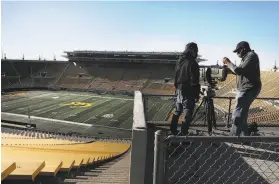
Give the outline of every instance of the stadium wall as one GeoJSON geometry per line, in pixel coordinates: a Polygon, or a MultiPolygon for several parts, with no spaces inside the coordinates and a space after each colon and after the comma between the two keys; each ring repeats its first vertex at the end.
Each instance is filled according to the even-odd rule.
{"type": "Polygon", "coordinates": [[[147,148],[147,126],[145,120],[144,110],[143,105],[143,100],[141,92],[137,91],[136,90],[134,97],[133,122],[132,133],[131,159],[130,174],[130,184],[141,184],[145,183],[146,162],[147,148]]]}

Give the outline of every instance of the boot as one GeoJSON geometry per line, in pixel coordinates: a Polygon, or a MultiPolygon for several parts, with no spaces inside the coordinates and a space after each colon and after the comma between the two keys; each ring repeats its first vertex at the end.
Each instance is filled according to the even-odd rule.
{"type": "Polygon", "coordinates": [[[188,130],[189,132],[189,124],[185,123],[187,122],[182,122],[181,129],[181,134],[182,136],[186,136],[189,134],[188,130]]]}

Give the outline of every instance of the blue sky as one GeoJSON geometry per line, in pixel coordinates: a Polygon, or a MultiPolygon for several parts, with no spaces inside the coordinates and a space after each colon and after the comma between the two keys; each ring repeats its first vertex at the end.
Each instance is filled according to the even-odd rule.
{"type": "Polygon", "coordinates": [[[54,54],[60,60],[64,50],[70,51],[75,50],[122,50],[145,51],[182,51],[186,43],[194,41],[198,44],[201,56],[209,60],[208,64],[212,64],[226,56],[239,63],[239,59],[232,51],[239,41],[246,40],[259,55],[262,68],[273,67],[275,59],[279,62],[279,2],[145,2],[70,2],[31,2],[20,2],[2,1],[1,42],[2,53],[6,53],[8,58],[21,58],[24,52],[26,59],[36,59],[40,55],[47,59],[52,59],[54,54]]]}

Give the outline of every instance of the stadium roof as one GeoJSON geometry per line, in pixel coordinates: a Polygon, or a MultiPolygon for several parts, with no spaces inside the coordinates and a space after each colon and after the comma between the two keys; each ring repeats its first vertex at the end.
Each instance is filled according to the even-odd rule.
{"type": "Polygon", "coordinates": [[[128,55],[126,54],[131,55],[167,55],[174,56],[178,56],[183,52],[153,52],[155,51],[151,52],[147,52],[133,51],[93,51],[83,50],[79,50],[77,51],[66,51],[63,53],[76,54],[120,54],[124,55],[122,54],[128,55]]]}
{"type": "MultiPolygon", "coordinates": [[[[63,57],[65,57],[72,61],[102,61],[102,62],[110,60],[111,61],[126,62],[151,63],[176,63],[179,57],[182,53],[183,52],[146,52],[124,51],[88,51],[84,50],[86,51],[64,51],[67,55],[63,57]]],[[[206,59],[203,59],[199,57],[199,59],[198,57],[199,62],[206,61],[206,59]]]]}
{"type": "Polygon", "coordinates": [[[38,60],[23,59],[25,60],[21,59],[1,59],[1,62],[20,62],[20,63],[24,62],[28,63],[26,62],[34,62],[49,63],[66,63],[69,61],[61,60],[48,60],[42,59],[40,60],[36,59],[38,60]]]}

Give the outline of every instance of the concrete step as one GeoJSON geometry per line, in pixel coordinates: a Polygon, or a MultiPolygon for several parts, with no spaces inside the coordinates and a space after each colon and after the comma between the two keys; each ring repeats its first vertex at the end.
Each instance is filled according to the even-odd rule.
{"type": "Polygon", "coordinates": [[[76,178],[70,179],[65,179],[64,184],[72,183],[79,184],[129,184],[129,180],[130,160],[130,152],[129,152],[124,155],[112,161],[100,166],[97,168],[90,170],[86,172],[81,176],[76,176],[76,178]]]}

